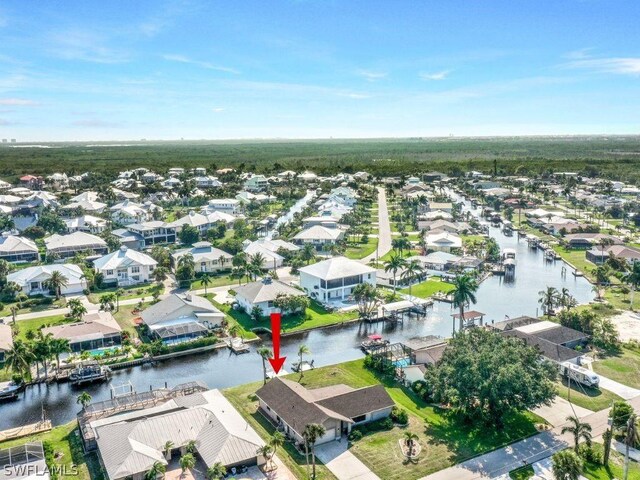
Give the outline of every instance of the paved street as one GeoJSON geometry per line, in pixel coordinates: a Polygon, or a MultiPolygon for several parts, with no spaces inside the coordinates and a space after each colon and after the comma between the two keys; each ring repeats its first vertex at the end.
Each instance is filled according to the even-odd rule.
{"type": "Polygon", "coordinates": [[[391,228],[389,219],[388,208],[386,197],[386,190],[382,187],[378,187],[378,226],[379,230],[378,235],[378,244],[377,251],[361,259],[360,262],[367,264],[372,260],[383,256],[391,250],[391,228]]]}

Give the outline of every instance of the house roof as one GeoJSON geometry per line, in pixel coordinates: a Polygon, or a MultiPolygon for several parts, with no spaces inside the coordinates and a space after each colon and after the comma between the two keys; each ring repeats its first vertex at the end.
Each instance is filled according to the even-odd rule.
{"type": "Polygon", "coordinates": [[[393,406],[395,404],[382,385],[377,385],[354,390],[347,386],[335,386],[334,390],[321,389],[316,393],[295,382],[279,377],[275,377],[257,391],[256,395],[274,411],[280,418],[297,432],[301,433],[308,424],[314,423],[323,424],[327,419],[332,418],[351,423],[353,417],[393,406]]]}
{"type": "Polygon", "coordinates": [[[532,322],[527,325],[522,325],[515,328],[516,330],[539,337],[557,344],[564,345],[568,343],[583,340],[589,337],[584,333],[568,327],[563,326],[547,320],[542,321],[532,322]]]}
{"type": "Polygon", "coordinates": [[[172,294],[159,302],[147,308],[141,313],[141,317],[146,325],[152,325],[163,324],[174,320],[191,318],[196,319],[198,313],[211,313],[223,315],[210,301],[203,297],[189,294],[172,294]]]}
{"type": "Polygon", "coordinates": [[[275,300],[278,295],[282,295],[305,296],[305,293],[278,280],[273,280],[269,279],[268,281],[258,281],[249,283],[245,285],[234,288],[237,297],[243,298],[253,304],[271,301],[275,300]]]}
{"type": "Polygon", "coordinates": [[[79,266],[74,264],[53,264],[51,265],[42,265],[29,267],[10,273],[7,277],[7,281],[14,282],[21,286],[24,286],[32,280],[38,277],[45,279],[51,276],[52,272],[57,271],[61,272],[68,280],[70,285],[80,283],[82,282],[83,273],[79,266]]]}
{"type": "Polygon", "coordinates": [[[232,255],[220,249],[213,247],[210,242],[203,241],[194,243],[192,248],[188,248],[177,250],[171,256],[176,260],[187,254],[192,254],[195,262],[218,260],[222,257],[230,261],[233,257],[232,255]]]}
{"type": "Polygon", "coordinates": [[[344,231],[340,229],[336,228],[328,228],[324,226],[320,225],[314,225],[300,232],[292,238],[299,240],[332,240],[334,241],[340,239],[344,235],[344,231]]]}
{"type": "Polygon", "coordinates": [[[98,246],[103,247],[107,246],[106,242],[101,237],[84,232],[79,231],[64,235],[55,234],[43,239],[47,250],[53,250],[63,248],[78,248],[98,246]]]}
{"type": "Polygon", "coordinates": [[[376,272],[376,269],[363,264],[357,261],[349,259],[343,256],[338,256],[310,265],[300,268],[299,272],[320,278],[324,280],[329,280],[358,275],[362,275],[376,272]]]}
{"type": "Polygon", "coordinates": [[[167,463],[163,453],[165,442],[170,439],[176,448],[184,447],[191,441],[195,441],[197,453],[208,467],[217,462],[227,465],[248,463],[257,456],[257,451],[264,443],[257,434],[218,390],[211,390],[174,399],[159,407],[151,408],[111,417],[94,422],[98,448],[109,479],[119,479],[148,471],[155,462],[167,463]]]}
{"type": "Polygon", "coordinates": [[[81,341],[85,341],[102,338],[107,335],[120,333],[122,329],[110,312],[99,311],[88,314],[85,314],[80,322],[70,323],[49,327],[43,329],[44,334],[52,334],[53,338],[63,338],[68,340],[72,343],[81,341]]]}
{"type": "Polygon", "coordinates": [[[572,349],[555,343],[537,336],[516,330],[507,330],[501,332],[504,336],[513,338],[514,337],[521,339],[529,346],[537,347],[541,354],[549,359],[553,360],[560,363],[565,361],[572,360],[580,356],[580,353],[572,349]]]}
{"type": "Polygon", "coordinates": [[[122,245],[119,249],[102,257],[97,259],[93,262],[96,269],[99,270],[113,270],[121,267],[136,266],[156,266],[158,262],[148,255],[128,248],[122,245]]]}
{"type": "Polygon", "coordinates": [[[35,243],[35,242],[27,238],[11,235],[6,235],[4,234],[0,236],[0,254],[6,254],[29,251],[34,252],[38,252],[38,248],[35,243]]]}

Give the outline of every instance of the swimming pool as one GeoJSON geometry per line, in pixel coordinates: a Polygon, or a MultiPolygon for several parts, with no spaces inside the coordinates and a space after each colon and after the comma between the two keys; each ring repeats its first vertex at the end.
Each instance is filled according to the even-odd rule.
{"type": "Polygon", "coordinates": [[[399,367],[405,367],[410,365],[411,363],[409,358],[403,358],[393,362],[394,366],[399,367]]]}
{"type": "Polygon", "coordinates": [[[120,349],[119,347],[107,347],[103,348],[100,348],[91,350],[87,350],[91,356],[101,356],[105,354],[105,353],[109,353],[111,354],[120,349]]]}

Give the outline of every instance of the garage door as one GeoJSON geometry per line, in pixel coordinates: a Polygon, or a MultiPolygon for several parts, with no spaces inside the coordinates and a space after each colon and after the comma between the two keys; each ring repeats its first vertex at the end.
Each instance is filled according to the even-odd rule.
{"type": "Polygon", "coordinates": [[[325,443],[329,441],[335,440],[336,436],[335,428],[331,428],[333,429],[328,429],[325,434],[317,440],[316,444],[320,444],[325,443]]]}

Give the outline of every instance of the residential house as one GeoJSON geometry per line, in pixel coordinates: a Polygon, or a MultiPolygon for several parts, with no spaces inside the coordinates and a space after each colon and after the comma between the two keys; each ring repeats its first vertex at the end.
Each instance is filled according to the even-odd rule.
{"type": "Polygon", "coordinates": [[[267,178],[263,175],[253,175],[245,181],[244,186],[245,189],[251,192],[258,192],[263,191],[267,189],[269,185],[267,178]]]}
{"type": "Polygon", "coordinates": [[[284,250],[292,252],[298,251],[300,247],[280,239],[272,240],[260,239],[252,242],[247,240],[242,244],[244,245],[243,250],[247,255],[253,255],[260,253],[265,259],[263,267],[267,269],[276,269],[282,266],[285,258],[277,252],[284,250]]]}
{"type": "Polygon", "coordinates": [[[123,245],[117,250],[102,257],[97,259],[93,262],[95,270],[103,275],[103,282],[106,284],[115,284],[119,286],[127,286],[150,282],[153,278],[153,274],[158,262],[148,255],[131,249],[123,245]]]}
{"type": "Polygon", "coordinates": [[[573,249],[583,249],[587,250],[599,244],[603,239],[615,245],[622,245],[623,241],[612,235],[597,233],[577,233],[575,234],[571,234],[564,236],[563,240],[567,243],[567,245],[573,249]]]}
{"type": "Polygon", "coordinates": [[[139,234],[135,232],[130,231],[123,228],[121,229],[112,230],[111,233],[113,235],[117,238],[120,243],[120,245],[124,245],[133,250],[141,250],[145,248],[145,242],[143,237],[139,234]]]}
{"type": "Polygon", "coordinates": [[[458,235],[444,231],[445,232],[427,233],[425,236],[425,243],[428,250],[451,252],[452,249],[458,249],[462,247],[462,240],[458,235]]]}
{"type": "Polygon", "coordinates": [[[194,260],[196,272],[207,273],[214,273],[230,269],[232,266],[233,255],[214,247],[209,241],[201,241],[193,244],[193,247],[177,250],[171,254],[173,265],[177,266],[180,258],[187,254],[191,254],[194,260]]]}
{"type": "Polygon", "coordinates": [[[127,199],[122,202],[115,205],[110,208],[112,218],[115,222],[125,226],[136,223],[140,223],[151,220],[153,217],[154,213],[162,212],[162,208],[150,202],[146,202],[142,204],[131,201],[127,199]]]}
{"type": "Polygon", "coordinates": [[[91,200],[80,200],[78,201],[74,201],[60,208],[64,210],[72,210],[79,209],[85,212],[94,213],[102,213],[108,205],[99,201],[91,200]]]}
{"type": "MultiPolygon", "coordinates": [[[[186,453],[187,446],[192,445],[196,448],[193,454],[198,462],[197,471],[204,472],[218,462],[231,472],[234,467],[262,465],[267,460],[256,452],[265,444],[252,427],[248,424],[219,390],[207,390],[175,397],[162,404],[94,420],[88,426],[92,431],[96,441],[99,459],[107,480],[144,480],[157,462],[167,467],[170,461],[176,468],[179,457],[186,453]],[[167,440],[172,442],[171,452],[164,452],[167,440]]],[[[255,467],[249,470],[246,478],[257,478],[263,474],[255,467]]],[[[192,478],[201,478],[201,473],[197,476],[188,474],[192,478]]]]}
{"type": "Polygon", "coordinates": [[[27,262],[39,261],[39,253],[38,248],[34,241],[27,238],[14,235],[10,232],[3,232],[0,238],[0,259],[2,259],[12,263],[27,262]]]}
{"type": "Polygon", "coordinates": [[[60,325],[45,327],[42,331],[44,335],[51,334],[52,338],[57,339],[64,339],[69,341],[71,352],[78,353],[83,351],[87,351],[117,347],[120,347],[122,343],[122,329],[110,312],[101,311],[84,314],[81,321],[72,323],[64,323],[60,325]]]}
{"type": "Polygon", "coordinates": [[[302,435],[307,425],[318,424],[324,426],[325,434],[316,441],[316,446],[335,440],[340,440],[344,434],[349,434],[353,426],[359,425],[386,418],[390,415],[394,403],[382,384],[356,389],[343,384],[339,384],[316,389],[308,389],[296,382],[278,377],[274,377],[256,392],[261,413],[277,425],[284,434],[299,444],[304,443],[302,435]]]}
{"type": "Polygon", "coordinates": [[[307,229],[314,226],[322,226],[326,228],[338,228],[338,219],[330,216],[311,216],[303,219],[303,228],[307,229]]]}
{"type": "Polygon", "coordinates": [[[69,179],[65,173],[54,173],[46,177],[47,184],[55,190],[63,190],[69,187],[69,179]]]}
{"type": "Polygon", "coordinates": [[[107,223],[105,219],[89,215],[84,215],[74,218],[64,218],[63,221],[65,222],[68,232],[71,233],[78,231],[94,234],[99,234],[105,231],[107,227],[107,223]]]}
{"type": "Polygon", "coordinates": [[[220,327],[225,315],[219,310],[206,298],[188,293],[186,294],[172,294],[159,302],[150,306],[141,313],[142,322],[149,328],[151,335],[167,344],[174,344],[192,340],[207,335],[212,331],[220,327]]]}
{"type": "Polygon", "coordinates": [[[274,306],[274,301],[279,295],[298,296],[306,296],[306,293],[284,283],[278,280],[271,279],[270,277],[265,277],[264,279],[246,284],[238,287],[234,287],[236,301],[244,310],[249,313],[256,307],[260,308],[264,316],[268,316],[272,313],[282,313],[278,308],[274,306]]]}
{"type": "Polygon", "coordinates": [[[47,257],[53,254],[59,258],[63,259],[72,257],[79,253],[83,253],[87,252],[91,255],[104,255],[109,251],[106,242],[101,238],[95,235],[79,231],[63,235],[54,234],[44,239],[47,257]]]}
{"type": "Polygon", "coordinates": [[[230,199],[211,199],[205,207],[203,207],[202,212],[205,213],[221,212],[232,215],[236,215],[240,213],[242,209],[242,206],[240,201],[236,199],[230,199]]]}
{"type": "Polygon", "coordinates": [[[47,283],[54,271],[60,272],[67,280],[67,285],[61,288],[61,294],[66,295],[82,293],[87,287],[87,283],[83,273],[79,266],[72,264],[56,264],[52,265],[44,265],[29,267],[10,273],[7,277],[7,282],[14,282],[21,287],[21,292],[27,295],[46,294],[50,293],[47,283]]]}
{"type": "Polygon", "coordinates": [[[350,297],[355,287],[362,283],[368,283],[376,286],[376,269],[345,257],[338,256],[299,269],[300,277],[300,285],[311,298],[324,303],[336,300],[345,300],[350,297]]]}
{"type": "Polygon", "coordinates": [[[317,251],[326,251],[330,245],[335,245],[344,239],[345,235],[345,231],[337,228],[329,228],[319,225],[315,225],[304,230],[295,235],[292,240],[294,244],[301,245],[312,245],[317,251]]]}
{"type": "Polygon", "coordinates": [[[159,221],[149,221],[128,225],[127,230],[141,236],[144,241],[144,248],[159,243],[175,243],[176,239],[176,229],[163,221],[159,221]]]}
{"type": "Polygon", "coordinates": [[[299,174],[297,178],[298,178],[304,182],[307,183],[315,182],[318,178],[318,177],[315,173],[308,171],[306,171],[301,174],[299,174]]]}
{"type": "Polygon", "coordinates": [[[439,211],[451,214],[453,210],[453,204],[450,202],[432,202],[431,201],[430,206],[431,211],[439,211]]]}
{"type": "Polygon", "coordinates": [[[215,212],[208,214],[198,213],[192,210],[185,216],[180,218],[169,224],[169,226],[173,228],[178,232],[182,229],[183,226],[188,225],[194,227],[202,235],[206,233],[210,228],[214,227],[219,223],[229,224],[235,220],[233,216],[219,212],[215,212]]]}
{"type": "Polygon", "coordinates": [[[34,441],[13,446],[0,450],[0,479],[5,480],[51,480],[51,475],[47,463],[47,459],[42,441],[34,441]]]}
{"type": "Polygon", "coordinates": [[[8,324],[0,323],[0,365],[4,363],[6,354],[12,350],[13,346],[13,336],[12,327],[8,324]]]}
{"type": "Polygon", "coordinates": [[[599,247],[595,247],[586,252],[586,259],[595,264],[603,264],[611,256],[612,256],[626,260],[630,264],[640,261],[640,250],[636,248],[623,245],[612,245],[603,249],[599,247]]]}
{"type": "Polygon", "coordinates": [[[45,209],[54,208],[59,208],[59,203],[56,196],[46,191],[37,191],[25,198],[23,202],[18,206],[21,211],[28,211],[36,213],[45,209]]]}
{"type": "Polygon", "coordinates": [[[260,193],[254,193],[247,191],[241,191],[235,197],[241,204],[246,205],[253,202],[256,203],[267,203],[275,200],[276,196],[260,193]]]}
{"type": "Polygon", "coordinates": [[[42,176],[30,175],[25,175],[19,178],[20,184],[25,187],[31,190],[41,190],[44,186],[45,181],[42,176]]]}
{"type": "Polygon", "coordinates": [[[217,177],[211,176],[198,176],[194,178],[194,180],[197,188],[202,188],[206,189],[211,188],[218,188],[223,186],[222,182],[219,181],[217,177]]]}

